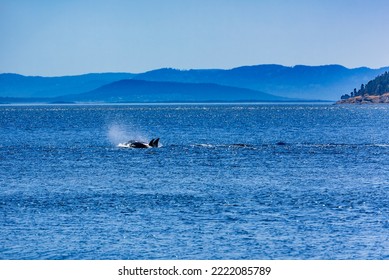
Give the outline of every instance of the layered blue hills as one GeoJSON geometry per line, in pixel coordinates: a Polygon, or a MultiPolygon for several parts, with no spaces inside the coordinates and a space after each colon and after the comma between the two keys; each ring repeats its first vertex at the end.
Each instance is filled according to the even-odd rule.
{"type": "Polygon", "coordinates": [[[204,83],[210,82],[230,86],[247,88],[260,91],[279,96],[291,98],[326,100],[335,100],[339,99],[339,93],[343,94],[348,92],[354,88],[359,88],[362,83],[366,83],[377,76],[389,70],[389,67],[377,69],[372,69],[365,67],[350,69],[340,65],[310,66],[299,65],[292,67],[288,67],[280,65],[257,65],[253,66],[244,66],[227,70],[186,70],[186,71],[168,68],[150,71],[136,76],[137,79],[153,81],[170,81],[181,82],[204,83]]]}
{"type": "Polygon", "coordinates": [[[116,81],[124,79],[132,78],[135,74],[127,73],[93,73],[81,75],[56,77],[25,76],[17,74],[5,73],[7,74],[0,74],[0,97],[25,98],[42,98],[55,97],[63,95],[81,93],[86,92],[116,81]]]}
{"type": "Polygon", "coordinates": [[[0,103],[25,102],[184,102],[221,101],[274,101],[311,100],[337,100],[339,96],[348,93],[351,89],[360,87],[360,85],[389,70],[389,67],[377,69],[372,69],[365,67],[351,69],[338,65],[312,66],[299,65],[292,67],[277,65],[257,65],[253,66],[243,66],[227,70],[219,69],[201,69],[183,70],[168,68],[159,69],[137,74],[131,73],[109,73],[89,74],[73,76],[53,77],[24,76],[16,74],[0,74],[0,103]]]}
{"type": "Polygon", "coordinates": [[[249,101],[290,101],[290,99],[277,96],[249,89],[219,85],[210,83],[186,83],[158,81],[148,81],[131,79],[127,79],[112,83],[86,93],[67,96],[57,97],[58,101],[106,102],[197,102],[226,102],[249,101]]]}

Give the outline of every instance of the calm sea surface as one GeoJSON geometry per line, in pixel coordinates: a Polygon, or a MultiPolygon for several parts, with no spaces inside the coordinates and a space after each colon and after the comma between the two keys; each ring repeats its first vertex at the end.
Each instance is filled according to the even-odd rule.
{"type": "Polygon", "coordinates": [[[269,104],[171,105],[102,105],[0,106],[0,259],[389,259],[389,106],[356,106],[269,104]],[[139,149],[119,148],[118,144],[131,140],[149,140],[160,136],[162,147],[155,149],[139,149]]]}

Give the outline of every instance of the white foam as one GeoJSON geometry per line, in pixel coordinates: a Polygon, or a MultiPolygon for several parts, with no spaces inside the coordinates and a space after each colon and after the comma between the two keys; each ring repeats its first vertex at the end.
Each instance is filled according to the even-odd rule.
{"type": "Polygon", "coordinates": [[[117,147],[126,148],[131,148],[130,143],[119,143],[117,146],[117,147]]]}
{"type": "Polygon", "coordinates": [[[116,123],[108,125],[108,129],[107,136],[109,140],[113,145],[118,146],[120,145],[124,147],[129,140],[140,141],[147,141],[145,136],[140,132],[136,129],[129,125],[119,124],[116,123]]]}

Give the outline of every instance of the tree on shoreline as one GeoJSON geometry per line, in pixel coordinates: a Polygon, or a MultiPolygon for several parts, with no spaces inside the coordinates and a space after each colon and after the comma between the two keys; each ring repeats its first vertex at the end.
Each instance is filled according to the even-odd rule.
{"type": "Polygon", "coordinates": [[[372,95],[382,95],[386,93],[389,93],[389,72],[386,71],[384,74],[378,76],[374,79],[370,81],[365,85],[366,84],[361,84],[361,86],[359,90],[354,89],[354,91],[349,94],[342,95],[340,99],[347,99],[353,97],[360,96],[364,96],[365,94],[372,95]]]}

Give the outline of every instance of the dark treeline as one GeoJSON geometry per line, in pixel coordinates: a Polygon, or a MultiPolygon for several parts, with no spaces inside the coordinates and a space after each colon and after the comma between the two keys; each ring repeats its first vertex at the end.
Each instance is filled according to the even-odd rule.
{"type": "Polygon", "coordinates": [[[384,74],[378,76],[374,79],[370,81],[366,84],[362,84],[359,90],[358,91],[355,87],[354,89],[350,94],[346,94],[341,97],[341,99],[347,99],[352,97],[361,96],[366,95],[364,94],[375,95],[381,95],[389,92],[389,72],[386,71],[384,74]]]}

